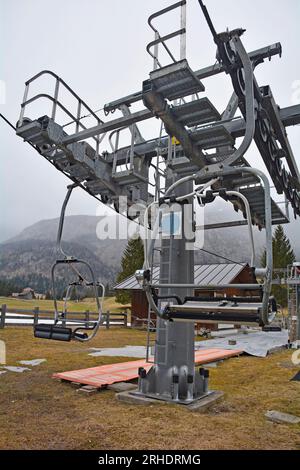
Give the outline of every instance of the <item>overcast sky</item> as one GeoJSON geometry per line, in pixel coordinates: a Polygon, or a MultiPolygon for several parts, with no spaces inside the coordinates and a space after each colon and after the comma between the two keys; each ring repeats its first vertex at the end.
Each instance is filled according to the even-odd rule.
{"type": "MultiPolygon", "coordinates": [[[[170,4],[173,0],[53,0],[47,3],[37,0],[0,0],[0,79],[6,88],[5,103],[1,102],[0,111],[15,124],[17,120],[24,89],[24,81],[43,69],[51,69],[59,75],[94,109],[99,109],[107,102],[139,90],[152,68],[152,61],[146,52],[146,44],[153,39],[152,32],[147,24],[147,18],[153,12],[170,4]]],[[[300,10],[300,0],[225,0],[205,0],[218,32],[228,28],[244,27],[247,31],[242,40],[249,51],[280,41],[283,47],[283,56],[259,66],[255,72],[260,85],[270,84],[277,103],[283,108],[300,102],[300,94],[292,88],[299,85],[300,77],[299,36],[300,10]]],[[[68,180],[23,141],[0,119],[0,186],[1,196],[0,241],[8,238],[27,226],[42,219],[54,218],[58,216],[68,180]]],[[[187,55],[191,67],[195,70],[215,63],[215,47],[199,6],[197,0],[188,0],[187,25],[188,32],[187,55]]],[[[223,74],[217,78],[205,80],[206,94],[221,112],[224,108],[232,90],[229,78],[223,74]]],[[[96,214],[97,202],[79,189],[74,195],[69,208],[71,214],[96,214]]],[[[287,129],[297,160],[300,167],[300,136],[299,126],[287,129]]],[[[162,33],[172,32],[179,25],[175,14],[161,23],[162,33]]],[[[261,159],[253,146],[247,156],[250,163],[263,169],[261,159]]],[[[147,124],[144,130],[146,138],[157,129],[147,124]]],[[[47,114],[47,109],[40,105],[40,115],[47,114]]]]}

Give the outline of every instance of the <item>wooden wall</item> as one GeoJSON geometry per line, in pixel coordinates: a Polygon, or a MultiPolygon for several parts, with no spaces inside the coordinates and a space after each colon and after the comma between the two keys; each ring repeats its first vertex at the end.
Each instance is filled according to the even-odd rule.
{"type": "MultiPolygon", "coordinates": [[[[195,290],[195,295],[201,297],[201,296],[206,297],[222,296],[226,293],[227,296],[240,296],[242,292],[234,288],[234,283],[242,284],[245,283],[256,283],[255,277],[251,268],[247,266],[240,272],[240,274],[232,281],[233,287],[224,291],[218,291],[214,292],[210,291],[195,290]]],[[[143,320],[147,319],[148,315],[148,302],[145,293],[141,290],[132,290],[131,294],[132,296],[132,326],[143,326],[143,320]]],[[[203,324],[203,323],[199,326],[212,330],[218,329],[218,325],[210,324],[203,324]]],[[[257,291],[247,291],[244,295],[257,295],[257,291]]],[[[151,318],[155,320],[157,315],[151,314],[151,318]]]]}

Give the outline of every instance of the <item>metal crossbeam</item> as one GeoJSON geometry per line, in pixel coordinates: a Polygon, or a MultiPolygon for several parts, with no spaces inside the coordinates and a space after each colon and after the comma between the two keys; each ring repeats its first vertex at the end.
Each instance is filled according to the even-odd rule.
{"type": "Polygon", "coordinates": [[[300,104],[299,104],[281,109],[279,109],[279,112],[280,118],[285,127],[291,126],[298,125],[300,124],[300,104]]]}
{"type": "Polygon", "coordinates": [[[152,113],[149,110],[145,109],[130,115],[119,118],[113,120],[90,128],[68,136],[63,139],[63,144],[67,145],[68,144],[85,140],[96,135],[104,134],[105,133],[123,127],[127,127],[135,123],[143,121],[154,117],[152,113]]]}
{"type": "MultiPolygon", "coordinates": [[[[300,124],[300,104],[298,105],[290,106],[285,108],[279,109],[279,116],[282,123],[285,127],[292,126],[300,124]]],[[[242,118],[238,118],[233,120],[229,122],[222,122],[222,124],[231,135],[235,139],[244,136],[245,132],[245,120],[242,118]]],[[[135,153],[138,155],[151,154],[152,152],[156,152],[157,147],[160,141],[156,138],[155,139],[151,139],[141,144],[135,144],[135,153]]],[[[117,151],[118,159],[121,163],[131,146],[121,148],[117,151]]],[[[167,148],[168,142],[168,136],[163,136],[160,142],[160,148],[167,148]]],[[[220,125],[220,123],[216,123],[215,125],[220,125]]],[[[130,115],[134,117],[134,114],[130,115]]],[[[109,161],[109,155],[108,158],[109,161]]]]}

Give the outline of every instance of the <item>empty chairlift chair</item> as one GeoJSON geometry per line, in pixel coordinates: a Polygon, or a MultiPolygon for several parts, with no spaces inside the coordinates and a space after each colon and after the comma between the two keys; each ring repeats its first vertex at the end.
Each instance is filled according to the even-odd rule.
{"type": "Polygon", "coordinates": [[[34,328],[34,336],[38,338],[66,341],[77,340],[82,342],[91,340],[96,334],[100,326],[102,318],[102,308],[105,291],[103,284],[96,282],[94,273],[89,263],[87,262],[65,254],[61,246],[61,241],[66,207],[71,195],[72,191],[77,185],[68,186],[68,191],[62,207],[57,238],[57,245],[59,252],[64,256],[60,259],[56,260],[52,267],[51,272],[52,289],[54,302],[54,324],[37,324],[34,328]],[[67,304],[72,292],[78,289],[92,289],[96,304],[97,310],[97,318],[93,320],[87,318],[74,320],[66,319],[67,308],[67,304]],[[59,266],[68,266],[76,276],[76,279],[68,284],[66,291],[63,308],[59,312],[55,277],[56,271],[59,266]],[[80,265],[85,267],[88,272],[90,279],[88,280],[79,272],[78,268],[80,265]],[[74,329],[66,326],[67,321],[70,324],[74,323],[74,329]],[[99,298],[99,289],[101,289],[101,301],[99,298]]]}
{"type": "MultiPolygon", "coordinates": [[[[240,192],[221,189],[217,191],[208,191],[204,194],[198,193],[198,198],[201,203],[212,203],[216,197],[220,196],[227,201],[232,201],[233,198],[240,198],[244,206],[247,220],[250,239],[250,245],[252,250],[251,265],[254,275],[265,279],[263,283],[224,285],[212,285],[202,286],[178,284],[151,284],[150,268],[136,272],[137,279],[143,286],[152,309],[163,319],[173,322],[224,323],[239,325],[255,325],[264,326],[270,324],[276,316],[277,310],[276,300],[270,295],[272,276],[272,245],[270,189],[268,181],[260,171],[254,169],[264,182],[265,198],[266,255],[267,264],[266,268],[255,268],[255,252],[250,205],[245,195],[240,192]],[[161,309],[157,306],[159,297],[155,295],[154,288],[179,289],[183,287],[196,288],[201,291],[234,289],[240,291],[240,295],[235,297],[221,297],[217,298],[203,297],[186,297],[182,300],[176,295],[176,291],[168,297],[174,301],[161,309]]],[[[236,168],[231,170],[236,173],[236,168]]]]}

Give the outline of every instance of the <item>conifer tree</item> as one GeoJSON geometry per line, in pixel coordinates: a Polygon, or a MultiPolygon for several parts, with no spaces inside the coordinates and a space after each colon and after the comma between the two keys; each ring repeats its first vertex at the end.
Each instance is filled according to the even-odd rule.
{"type": "MultiPolygon", "coordinates": [[[[136,270],[142,268],[144,261],[144,254],[143,243],[140,237],[136,238],[133,238],[129,240],[127,245],[124,251],[121,262],[121,270],[117,277],[117,283],[119,283],[135,273],[136,270]]],[[[116,298],[117,301],[123,304],[130,302],[131,298],[130,292],[126,291],[117,291],[116,298]]]]}
{"type": "MultiPolygon", "coordinates": [[[[295,261],[295,256],[290,242],[288,238],[285,234],[282,226],[278,225],[275,230],[274,234],[272,238],[273,242],[272,248],[273,254],[273,269],[280,270],[278,269],[282,268],[282,272],[276,270],[276,277],[282,278],[284,273],[284,269],[295,261]]],[[[287,290],[285,286],[274,285],[272,288],[272,293],[275,297],[278,303],[283,306],[287,306],[287,290]]],[[[264,250],[261,257],[261,265],[266,267],[266,250],[264,250]]]]}

